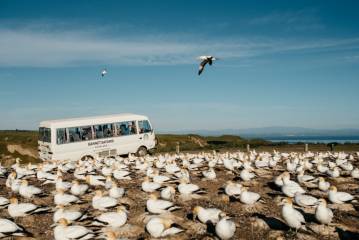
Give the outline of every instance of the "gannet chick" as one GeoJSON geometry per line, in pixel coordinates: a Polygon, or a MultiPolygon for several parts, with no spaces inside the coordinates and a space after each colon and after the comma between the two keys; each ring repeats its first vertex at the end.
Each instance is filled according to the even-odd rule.
{"type": "Polygon", "coordinates": [[[240,201],[245,204],[253,204],[257,202],[260,198],[260,195],[258,193],[247,191],[249,189],[245,187],[242,187],[242,191],[240,195],[240,201]]]}
{"type": "Polygon", "coordinates": [[[162,189],[160,195],[162,199],[173,201],[175,197],[176,189],[171,186],[167,186],[166,188],[162,189]]]}
{"type": "Polygon", "coordinates": [[[4,218],[0,218],[0,238],[6,237],[9,236],[24,236],[28,235],[28,234],[25,229],[19,226],[15,223],[9,220],[4,218]]]}
{"type": "Polygon", "coordinates": [[[16,198],[11,198],[10,201],[10,203],[8,207],[8,212],[10,216],[14,218],[19,217],[24,217],[33,214],[37,213],[46,212],[50,210],[50,208],[48,207],[42,206],[38,206],[34,204],[30,203],[18,203],[18,199],[16,198]]]}
{"type": "Polygon", "coordinates": [[[110,208],[116,206],[117,204],[117,199],[107,196],[103,196],[103,194],[101,190],[97,190],[95,193],[95,195],[92,199],[92,205],[94,209],[103,210],[107,209],[105,208],[110,208]]]}
{"type": "Polygon", "coordinates": [[[151,182],[147,176],[144,179],[144,180],[141,185],[142,186],[142,190],[146,192],[150,193],[154,192],[162,187],[163,186],[159,183],[151,182]]]}
{"type": "Polygon", "coordinates": [[[61,219],[63,218],[67,220],[70,223],[75,221],[79,221],[83,220],[87,218],[87,215],[83,212],[82,212],[75,210],[69,209],[65,209],[63,205],[57,205],[56,208],[57,209],[54,213],[53,217],[53,221],[56,223],[61,219]]]}
{"type": "Polygon", "coordinates": [[[89,187],[87,184],[79,184],[78,180],[75,180],[71,183],[73,183],[71,188],[71,192],[73,195],[80,196],[84,195],[87,191],[89,187]]]}
{"type": "Polygon", "coordinates": [[[222,217],[220,221],[216,224],[215,231],[218,237],[223,240],[231,239],[233,237],[236,230],[236,226],[235,224],[229,217],[225,216],[223,217],[222,217]]]}
{"type": "Polygon", "coordinates": [[[325,199],[319,199],[318,202],[319,203],[316,209],[315,216],[318,221],[322,224],[327,224],[331,223],[332,220],[334,215],[333,214],[332,210],[327,207],[327,203],[326,203],[325,199]]]}
{"type": "Polygon", "coordinates": [[[146,225],[146,229],[152,237],[158,238],[160,237],[164,237],[172,235],[179,233],[183,231],[184,230],[176,227],[172,227],[173,223],[172,220],[168,219],[161,218],[157,217],[154,217],[149,220],[146,225]]]}
{"type": "Polygon", "coordinates": [[[305,224],[305,220],[303,216],[300,212],[293,208],[292,201],[290,198],[286,198],[282,200],[281,205],[283,205],[282,210],[282,216],[286,223],[290,228],[298,229],[302,228],[306,229],[304,228],[306,227],[301,224],[305,224]]]}
{"type": "Polygon", "coordinates": [[[116,212],[109,212],[103,213],[99,216],[95,218],[96,223],[97,221],[96,226],[98,222],[101,225],[113,227],[117,228],[122,226],[126,223],[127,219],[127,211],[125,207],[123,206],[118,206],[116,212]]]}
{"type": "Polygon", "coordinates": [[[150,194],[149,198],[146,203],[147,210],[151,213],[156,214],[167,213],[165,212],[173,211],[177,209],[180,209],[180,207],[173,205],[175,204],[171,202],[166,200],[157,199],[157,196],[153,194],[150,194]]]}
{"type": "Polygon", "coordinates": [[[79,239],[83,240],[88,239],[94,239],[95,236],[91,230],[83,226],[77,225],[68,226],[68,221],[63,218],[59,220],[59,225],[54,228],[54,236],[55,240],[66,240],[79,239]]]}
{"type": "Polygon", "coordinates": [[[329,199],[332,203],[341,204],[345,202],[353,200],[354,198],[355,197],[350,194],[345,192],[338,192],[336,187],[335,186],[331,186],[329,189],[329,193],[328,197],[329,199]]]}
{"type": "Polygon", "coordinates": [[[34,186],[28,185],[28,181],[26,180],[22,180],[21,183],[19,190],[19,193],[22,197],[27,198],[31,198],[35,195],[42,193],[42,191],[41,189],[34,186]]]}
{"type": "Polygon", "coordinates": [[[325,181],[326,180],[322,177],[319,177],[318,188],[322,191],[327,191],[329,189],[330,185],[330,183],[325,181]]]}
{"type": "Polygon", "coordinates": [[[205,224],[209,221],[214,224],[215,224],[219,221],[220,215],[221,214],[224,212],[219,209],[215,208],[204,208],[200,206],[196,206],[193,210],[193,216],[194,220],[197,216],[201,222],[205,224]]]}
{"type": "Polygon", "coordinates": [[[296,204],[303,207],[313,206],[317,204],[318,203],[318,199],[312,196],[299,193],[298,191],[295,195],[294,199],[296,204]]]}

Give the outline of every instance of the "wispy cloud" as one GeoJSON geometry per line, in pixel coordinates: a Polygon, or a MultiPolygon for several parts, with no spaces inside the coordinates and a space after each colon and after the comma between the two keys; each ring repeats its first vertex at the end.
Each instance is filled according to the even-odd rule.
{"type": "Polygon", "coordinates": [[[203,38],[194,36],[177,36],[173,34],[169,35],[164,34],[148,35],[114,36],[104,33],[103,29],[93,29],[89,30],[79,29],[51,31],[47,28],[26,28],[17,27],[12,29],[2,27],[0,31],[0,66],[21,66],[44,67],[72,66],[101,64],[122,65],[168,65],[193,63],[196,56],[203,54],[212,54],[229,59],[246,59],[267,54],[302,51],[334,51],[344,49],[359,49],[359,38],[339,39],[319,39],[302,41],[292,39],[254,38],[256,37],[240,38],[203,40],[203,38]]]}

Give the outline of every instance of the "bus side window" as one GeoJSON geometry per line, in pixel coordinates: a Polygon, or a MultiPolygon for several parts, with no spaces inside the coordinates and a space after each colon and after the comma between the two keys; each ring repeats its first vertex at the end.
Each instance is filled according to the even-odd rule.
{"type": "Polygon", "coordinates": [[[71,127],[73,128],[68,128],[69,132],[69,138],[70,142],[77,142],[81,141],[79,128],[75,127],[71,127]]]}
{"type": "Polygon", "coordinates": [[[142,120],[144,121],[139,121],[138,124],[140,129],[140,133],[147,133],[152,131],[151,127],[148,121],[146,120],[142,120]]]}
{"type": "Polygon", "coordinates": [[[59,128],[58,130],[57,128],[56,134],[57,134],[56,136],[57,140],[57,144],[63,144],[67,142],[66,129],[67,128],[59,128]]]}

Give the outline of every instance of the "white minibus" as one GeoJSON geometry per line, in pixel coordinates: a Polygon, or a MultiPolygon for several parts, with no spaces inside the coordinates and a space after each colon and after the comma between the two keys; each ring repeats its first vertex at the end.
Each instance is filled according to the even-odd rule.
{"type": "Polygon", "coordinates": [[[57,120],[44,121],[40,123],[39,132],[38,150],[40,159],[45,160],[65,160],[76,161],[80,159],[93,158],[98,158],[136,153],[140,156],[146,155],[148,151],[155,148],[156,143],[155,134],[150,122],[146,116],[133,114],[119,114],[115,115],[88,117],[57,120]]]}

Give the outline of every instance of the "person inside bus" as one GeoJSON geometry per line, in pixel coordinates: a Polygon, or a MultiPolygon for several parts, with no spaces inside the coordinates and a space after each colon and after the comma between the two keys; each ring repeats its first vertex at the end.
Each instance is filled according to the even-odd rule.
{"type": "Polygon", "coordinates": [[[107,137],[112,137],[112,132],[110,128],[109,129],[108,125],[104,125],[104,136],[107,137]]]}
{"type": "Polygon", "coordinates": [[[92,134],[91,127],[87,127],[89,128],[83,128],[83,131],[82,140],[88,140],[92,139],[92,134]]]}
{"type": "Polygon", "coordinates": [[[134,120],[131,125],[130,134],[136,134],[136,126],[134,120]]]}
{"type": "Polygon", "coordinates": [[[102,126],[100,125],[99,124],[96,128],[96,138],[103,138],[104,136],[102,129],[102,126]]]}
{"type": "Polygon", "coordinates": [[[118,135],[129,135],[127,133],[127,129],[125,124],[121,124],[120,127],[120,134],[118,135]]]}
{"type": "Polygon", "coordinates": [[[136,130],[135,131],[135,126],[132,124],[135,122],[129,122],[128,125],[129,123],[128,128],[128,134],[126,135],[134,134],[136,130]]]}

